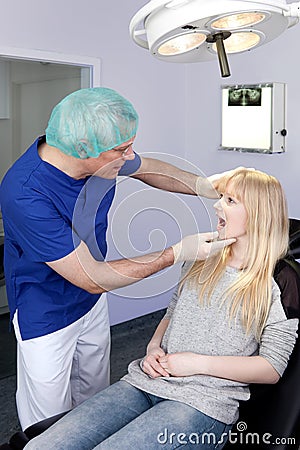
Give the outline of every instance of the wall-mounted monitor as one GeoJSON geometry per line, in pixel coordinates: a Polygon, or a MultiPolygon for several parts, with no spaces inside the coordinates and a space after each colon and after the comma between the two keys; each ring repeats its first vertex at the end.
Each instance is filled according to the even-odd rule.
{"type": "Polygon", "coordinates": [[[222,136],[220,150],[232,150],[244,152],[275,153],[281,153],[286,151],[286,83],[273,83],[250,84],[222,86],[222,136]]]}

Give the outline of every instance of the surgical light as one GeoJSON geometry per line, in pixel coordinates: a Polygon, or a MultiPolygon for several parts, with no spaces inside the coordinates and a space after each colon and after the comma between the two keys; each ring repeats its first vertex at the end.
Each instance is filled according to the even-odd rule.
{"type": "Polygon", "coordinates": [[[202,33],[186,33],[188,34],[183,34],[173,38],[162,44],[158,49],[158,53],[165,56],[172,55],[180,54],[198,47],[200,45],[206,40],[206,35],[202,33]]]}
{"type": "MultiPolygon", "coordinates": [[[[224,42],[225,49],[227,53],[236,53],[245,51],[250,49],[258,44],[262,36],[254,32],[244,32],[232,33],[230,37],[224,42]]],[[[213,44],[212,49],[217,50],[213,44]]]]}
{"type": "Polygon", "coordinates": [[[165,61],[182,63],[199,62],[213,59],[218,56],[222,76],[229,76],[230,72],[226,54],[250,51],[274,39],[299,21],[300,13],[300,2],[288,3],[284,0],[151,0],[136,13],[130,23],[130,34],[135,43],[144,48],[149,50],[154,57],[165,61]]]}
{"type": "Polygon", "coordinates": [[[244,13],[234,14],[222,17],[216,20],[211,23],[211,27],[215,29],[219,29],[238,28],[248,26],[252,26],[264,20],[266,16],[265,13],[247,12],[248,13],[244,13]]]}

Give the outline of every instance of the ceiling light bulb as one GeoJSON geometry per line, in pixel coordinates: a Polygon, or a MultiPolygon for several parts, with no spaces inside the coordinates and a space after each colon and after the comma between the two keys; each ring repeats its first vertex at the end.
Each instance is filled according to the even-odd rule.
{"type": "MultiPolygon", "coordinates": [[[[224,41],[225,49],[227,53],[232,53],[241,52],[249,49],[257,45],[260,41],[260,35],[254,32],[238,32],[236,33],[232,33],[230,37],[224,41]]],[[[217,52],[216,45],[217,44],[213,44],[213,49],[217,52]]]]}
{"type": "Polygon", "coordinates": [[[161,45],[158,49],[158,54],[165,56],[170,56],[179,54],[187,52],[196,48],[202,44],[206,39],[207,36],[202,33],[194,32],[192,33],[187,33],[170,39],[161,45]]]}
{"type": "Polygon", "coordinates": [[[211,26],[215,29],[233,29],[247,26],[251,26],[257,24],[265,19],[266,15],[262,12],[246,12],[225,16],[220,18],[212,22],[211,26]]]}

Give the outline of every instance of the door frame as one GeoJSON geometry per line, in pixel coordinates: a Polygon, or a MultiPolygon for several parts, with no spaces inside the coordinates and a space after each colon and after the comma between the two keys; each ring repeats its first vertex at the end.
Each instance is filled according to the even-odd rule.
{"type": "Polygon", "coordinates": [[[101,86],[101,62],[100,58],[78,55],[68,54],[25,48],[17,48],[0,46],[0,58],[8,60],[12,58],[17,59],[31,61],[46,62],[69,65],[81,66],[83,70],[83,78],[89,82],[90,87],[97,87],[101,86]]]}

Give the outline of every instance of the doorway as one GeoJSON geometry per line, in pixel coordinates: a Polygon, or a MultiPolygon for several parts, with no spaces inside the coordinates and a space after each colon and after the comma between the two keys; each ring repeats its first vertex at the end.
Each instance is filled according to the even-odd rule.
{"type": "Polygon", "coordinates": [[[30,51],[26,54],[25,49],[3,52],[0,47],[0,180],[12,164],[30,145],[38,136],[44,133],[52,109],[61,99],[70,93],[81,88],[100,86],[100,61],[95,58],[87,58],[30,51]]]}

